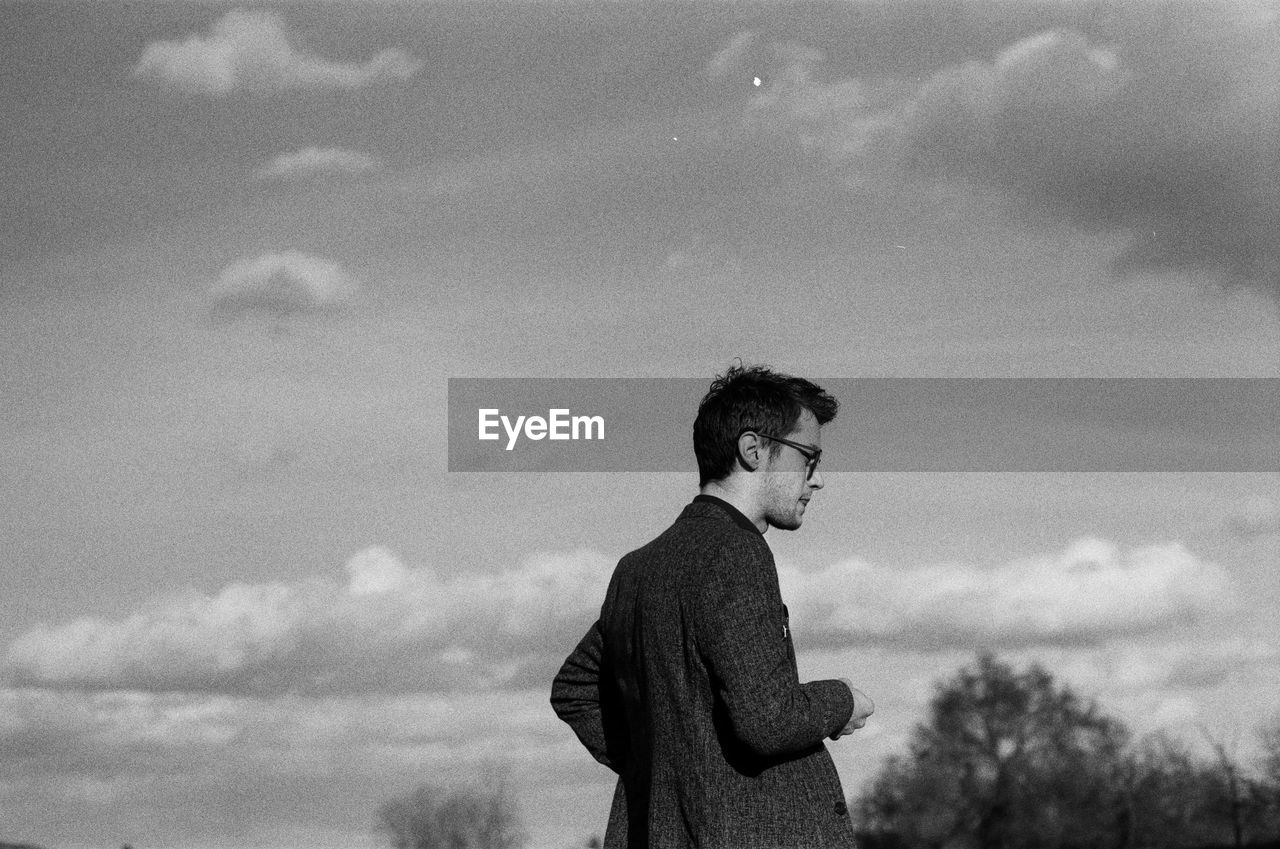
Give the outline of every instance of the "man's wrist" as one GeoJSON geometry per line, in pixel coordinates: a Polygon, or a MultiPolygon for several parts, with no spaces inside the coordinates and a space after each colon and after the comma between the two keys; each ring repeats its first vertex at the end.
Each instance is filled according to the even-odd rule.
{"type": "Polygon", "coordinates": [[[837,740],[845,734],[848,729],[848,725],[856,708],[856,699],[853,686],[847,677],[837,679],[844,686],[847,709],[838,710],[837,715],[839,722],[835,729],[829,736],[831,740],[837,740]]]}

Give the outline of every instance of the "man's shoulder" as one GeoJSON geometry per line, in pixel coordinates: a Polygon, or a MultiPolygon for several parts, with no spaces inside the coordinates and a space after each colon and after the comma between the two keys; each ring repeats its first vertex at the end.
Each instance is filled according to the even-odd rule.
{"type": "Polygon", "coordinates": [[[759,531],[745,529],[714,503],[695,502],[688,505],[667,529],[646,544],[624,555],[613,572],[602,615],[611,619],[621,611],[632,610],[632,603],[643,596],[648,607],[695,602],[713,587],[757,588],[776,582],[776,570],[771,552],[759,531]]]}
{"type": "Polygon", "coordinates": [[[725,555],[732,559],[748,556],[772,559],[769,547],[760,533],[743,528],[724,508],[714,502],[697,500],[686,505],[673,523],[650,542],[624,556],[623,561],[640,561],[676,557],[725,555]]]}

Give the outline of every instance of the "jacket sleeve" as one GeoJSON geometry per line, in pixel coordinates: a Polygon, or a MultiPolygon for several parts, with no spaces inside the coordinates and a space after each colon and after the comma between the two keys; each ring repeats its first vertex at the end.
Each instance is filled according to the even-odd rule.
{"type": "Polygon", "coordinates": [[[821,680],[800,684],[772,557],[753,548],[734,546],[708,568],[693,606],[699,649],[736,737],[759,756],[774,756],[807,750],[840,731],[851,717],[855,700],[845,683],[837,680],[821,680]]]}
{"type": "Polygon", "coordinates": [[[550,702],[558,717],[571,727],[580,741],[597,761],[618,773],[616,743],[606,732],[603,715],[602,680],[603,640],[598,620],[591,627],[562,665],[553,682],[550,702]]]}

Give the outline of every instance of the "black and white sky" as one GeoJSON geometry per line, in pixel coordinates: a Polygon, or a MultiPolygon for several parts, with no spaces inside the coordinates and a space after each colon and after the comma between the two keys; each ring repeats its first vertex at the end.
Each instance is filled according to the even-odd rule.
{"type": "MultiPolygon", "coordinates": [[[[1280,6],[1239,2],[781,2],[373,3],[356,0],[252,5],[101,1],[0,4],[0,169],[9,205],[0,230],[0,838],[66,849],[117,844],[182,849],[377,847],[376,807],[419,781],[474,775],[496,762],[510,769],[535,849],[575,847],[603,829],[611,780],[548,710],[549,678],[596,611],[614,561],[667,525],[697,488],[687,433],[672,433],[671,452],[689,457],[689,474],[450,474],[444,469],[448,377],[710,377],[737,357],[816,377],[903,376],[1280,377],[1280,6]]],[[[1248,759],[1279,688],[1280,481],[1275,474],[829,474],[799,533],[770,532],[805,677],[849,676],[880,706],[868,728],[831,746],[847,790],[854,793],[920,718],[933,684],[983,649],[1045,667],[1142,733],[1161,729],[1203,745],[1203,728],[1248,759]]]]}

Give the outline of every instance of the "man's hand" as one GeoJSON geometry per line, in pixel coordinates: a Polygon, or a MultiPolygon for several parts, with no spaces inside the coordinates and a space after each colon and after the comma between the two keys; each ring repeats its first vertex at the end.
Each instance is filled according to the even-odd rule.
{"type": "Polygon", "coordinates": [[[853,686],[850,680],[842,678],[841,680],[850,690],[854,698],[854,708],[849,720],[845,726],[833,739],[837,739],[865,726],[867,718],[874,713],[875,705],[871,698],[853,686]]]}

